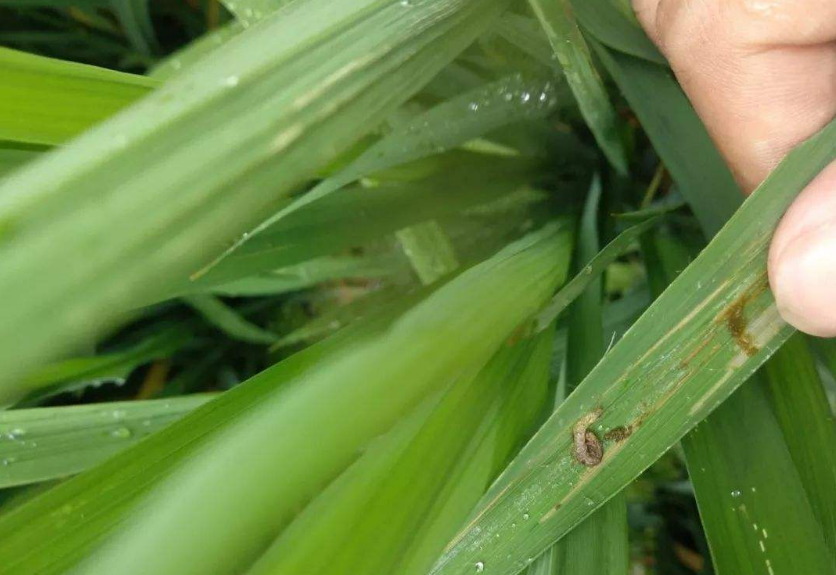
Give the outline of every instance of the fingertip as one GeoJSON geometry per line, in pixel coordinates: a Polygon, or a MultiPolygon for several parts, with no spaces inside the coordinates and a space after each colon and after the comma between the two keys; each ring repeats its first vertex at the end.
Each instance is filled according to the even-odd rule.
{"type": "Polygon", "coordinates": [[[818,174],[799,195],[783,217],[772,240],[770,255],[770,259],[777,259],[785,248],[796,239],[816,229],[829,225],[836,225],[836,162],[833,162],[818,174]]]}
{"type": "Polygon", "coordinates": [[[775,255],[770,254],[769,272],[770,282],[779,311],[784,319],[799,330],[814,336],[827,337],[836,337],[836,251],[836,221],[805,232],[788,241],[775,255]]]}
{"type": "Polygon", "coordinates": [[[769,256],[769,272],[770,282],[779,310],[786,321],[800,330],[813,335],[825,337],[836,337],[836,255],[836,161],[824,169],[802,192],[784,216],[772,241],[769,256]]]}

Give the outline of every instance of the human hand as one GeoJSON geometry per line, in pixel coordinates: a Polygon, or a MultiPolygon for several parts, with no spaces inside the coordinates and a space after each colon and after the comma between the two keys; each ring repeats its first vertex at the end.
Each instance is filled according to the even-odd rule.
{"type": "MultiPolygon", "coordinates": [[[[667,57],[677,77],[745,193],[750,193],[793,147],[815,133],[836,115],[836,0],[633,0],[634,10],[647,33],[667,57]]],[[[779,310],[786,321],[809,334],[830,337],[836,336],[836,162],[821,172],[798,197],[781,222],[772,241],[769,256],[769,279],[779,310]]]]}

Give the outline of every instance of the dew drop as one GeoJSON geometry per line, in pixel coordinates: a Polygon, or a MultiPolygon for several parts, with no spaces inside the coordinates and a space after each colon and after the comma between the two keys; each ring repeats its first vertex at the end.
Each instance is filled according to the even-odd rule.
{"type": "Polygon", "coordinates": [[[119,427],[110,432],[111,437],[119,439],[126,439],[131,437],[132,433],[127,427],[119,427]]]}
{"type": "Polygon", "coordinates": [[[224,84],[229,87],[234,87],[238,85],[239,83],[239,79],[237,76],[233,75],[228,77],[224,80],[224,84]]]}
{"type": "Polygon", "coordinates": [[[731,492],[731,496],[734,498],[737,498],[741,496],[741,492],[739,490],[735,490],[731,492]]]}
{"type": "Polygon", "coordinates": [[[475,565],[477,574],[478,573],[480,573],[484,571],[484,564],[482,561],[478,561],[475,565]]]}

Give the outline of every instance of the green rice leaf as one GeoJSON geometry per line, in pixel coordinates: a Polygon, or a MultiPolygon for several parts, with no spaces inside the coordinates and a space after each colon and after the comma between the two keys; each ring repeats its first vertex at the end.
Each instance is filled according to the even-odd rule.
{"type": "Polygon", "coordinates": [[[551,332],[501,350],[476,377],[457,381],[427,415],[423,409],[369,449],[351,468],[325,490],[291,525],[247,573],[253,575],[280,573],[330,574],[383,573],[423,575],[498,472],[499,466],[526,438],[539,417],[548,394],[548,372],[551,332]],[[468,475],[464,490],[456,483],[468,475]],[[440,513],[449,506],[456,513],[440,513]],[[417,432],[413,420],[421,420],[417,432]]]}
{"type": "Polygon", "coordinates": [[[108,325],[119,312],[159,299],[179,280],[200,269],[280,205],[287,194],[352,145],[386,115],[414,94],[441,68],[462,51],[506,6],[507,0],[417,0],[406,6],[395,0],[307,0],[271,16],[122,113],[63,148],[5,179],[0,188],[0,297],[9,311],[0,327],[0,362],[11,367],[0,374],[0,389],[4,398],[19,394],[15,381],[36,363],[68,349],[71,343],[108,325]]]}
{"type": "MultiPolygon", "coordinates": [[[[788,389],[783,393],[786,407],[798,404],[794,397],[802,390],[809,390],[821,382],[805,380],[803,370],[790,379],[777,379],[775,369],[786,365],[781,348],[766,364],[766,369],[757,374],[681,441],[716,573],[766,575],[783,571],[816,569],[827,549],[824,533],[814,510],[819,507],[806,492],[800,469],[794,462],[793,451],[770,406],[768,388],[778,386],[788,389]],[[791,526],[785,520],[788,513],[793,515],[791,526]]],[[[649,268],[649,274],[664,274],[671,279],[689,262],[689,250],[676,237],[660,234],[651,241],[658,257],[649,260],[657,264],[649,268]]]]}
{"type": "Polygon", "coordinates": [[[429,285],[444,276],[456,270],[460,265],[455,253],[455,249],[446,233],[436,220],[427,222],[398,231],[396,236],[404,252],[409,259],[419,279],[423,285],[429,285]]]}
{"type": "Polygon", "coordinates": [[[22,381],[22,387],[30,392],[21,405],[32,405],[48,397],[61,393],[78,391],[90,386],[94,387],[106,382],[122,384],[131,372],[138,367],[155,360],[167,357],[189,344],[193,337],[193,331],[186,325],[177,325],[158,330],[134,343],[123,348],[98,355],[74,357],[44,365],[29,373],[22,381]]]}
{"type": "MultiPolygon", "coordinates": [[[[568,573],[579,575],[624,575],[628,572],[627,508],[624,496],[619,493],[538,558],[538,563],[546,563],[549,575],[568,573]]],[[[604,353],[603,298],[603,282],[599,275],[569,308],[568,323],[569,336],[565,370],[567,392],[571,393],[600,360],[604,353]]],[[[599,251],[598,223],[601,188],[600,180],[596,178],[587,200],[579,231],[575,261],[576,272],[590,263],[599,251]]],[[[542,565],[532,565],[529,569],[529,575],[538,571],[542,565]]]]}
{"type": "Polygon", "coordinates": [[[626,174],[627,170],[626,152],[618,130],[618,118],[606,92],[603,82],[595,68],[589,48],[575,20],[571,0],[530,0],[530,4],[546,32],[555,54],[563,69],[566,78],[575,96],[583,116],[608,160],[619,173],[626,174]]]}
{"type": "Polygon", "coordinates": [[[109,117],[150,92],[159,84],[148,78],[29,54],[0,47],[0,74],[3,78],[0,88],[0,140],[20,143],[54,145],[62,143],[109,117]]]}
{"type": "Polygon", "coordinates": [[[655,148],[664,154],[665,165],[679,186],[708,236],[716,234],[741,203],[742,199],[737,186],[705,129],[669,69],[604,47],[592,39],[591,44],[637,115],[655,148]],[[678,144],[687,141],[687,146],[678,144]]]}
{"type": "Polygon", "coordinates": [[[158,80],[167,80],[179,74],[215,50],[243,32],[245,28],[238,20],[229,22],[218,28],[207,33],[155,64],[149,72],[149,76],[158,80]]]}
{"type": "Polygon", "coordinates": [[[36,159],[42,154],[44,150],[38,146],[13,146],[6,144],[0,145],[0,181],[9,174],[27,163],[36,159]]]}
{"type": "Polygon", "coordinates": [[[386,253],[363,256],[329,256],[312,259],[302,263],[255,275],[209,288],[211,292],[217,295],[235,297],[277,295],[309,288],[328,281],[366,279],[381,279],[399,274],[409,267],[402,255],[386,253]]]}
{"type": "MultiPolygon", "coordinates": [[[[763,374],[744,390],[737,393],[701,425],[699,434],[689,435],[683,443],[717,573],[768,573],[771,567],[779,571],[795,564],[794,570],[810,555],[821,552],[812,542],[822,538],[835,558],[833,516],[827,511],[835,505],[822,486],[835,480],[833,462],[825,457],[812,458],[812,453],[830,453],[836,430],[826,405],[814,401],[825,396],[820,381],[809,365],[811,355],[802,342],[795,342],[792,353],[780,351],[767,363],[763,374]],[[784,532],[780,540],[771,542],[770,565],[760,559],[765,542],[758,531],[749,531],[749,523],[756,523],[768,531],[781,522],[777,505],[765,510],[763,503],[782,498],[792,483],[813,505],[812,515],[802,500],[798,502],[799,530],[784,532]],[[745,510],[753,517],[741,522],[723,503],[730,492],[749,500],[733,502],[738,514],[745,510]],[[748,453],[761,453],[742,466],[734,463],[741,449],[739,437],[745,433],[748,453]],[[809,521],[818,518],[822,533],[811,536],[809,521]]],[[[620,70],[618,80],[657,145],[664,161],[681,167],[674,176],[699,217],[704,229],[710,234],[731,214],[741,198],[726,167],[717,155],[701,155],[705,137],[675,140],[679,135],[669,133],[670,116],[660,116],[664,109],[676,114],[677,124],[700,123],[668,73],[620,54],[607,62],[611,68],[620,70]],[[641,101],[637,94],[640,87],[653,89],[657,95],[652,105],[641,101]],[[706,175],[722,185],[703,187],[706,175]]],[[[661,266],[669,270],[669,278],[687,262],[687,257],[669,249],[660,253],[674,258],[674,263],[661,266]]]]}
{"type": "Polygon", "coordinates": [[[139,53],[145,56],[150,56],[159,49],[150,16],[148,4],[150,0],[110,0],[110,4],[116,17],[129,41],[139,53]]]}
{"type": "Polygon", "coordinates": [[[245,318],[218,298],[207,294],[198,294],[184,297],[184,301],[193,308],[210,323],[234,339],[249,343],[269,345],[274,343],[279,339],[277,335],[254,324],[245,318]]]}
{"type": "Polygon", "coordinates": [[[37,8],[41,7],[48,8],[65,8],[78,6],[79,7],[105,7],[109,2],[109,0],[0,0],[0,6],[4,6],[24,8],[37,8]]]}
{"type": "Polygon", "coordinates": [[[366,150],[346,167],[333,176],[324,180],[308,192],[273,215],[244,236],[224,253],[212,267],[261,234],[269,234],[276,229],[280,221],[308,205],[321,200],[360,178],[400,165],[444,152],[506,125],[545,117],[556,109],[557,101],[555,87],[550,81],[516,75],[473,90],[437,105],[398,127],[366,150]]]}
{"type": "Polygon", "coordinates": [[[208,394],[160,400],[115,402],[65,407],[53,407],[0,411],[0,487],[4,488],[66,477],[86,470],[133,445],[143,438],[167,426],[212,399],[213,395],[208,394]]]}
{"type": "Polygon", "coordinates": [[[831,410],[809,346],[802,335],[794,335],[765,366],[766,395],[781,429],[828,548],[836,562],[836,491],[832,487],[836,482],[836,451],[829,448],[836,444],[836,417],[831,410]]]}
{"type": "Polygon", "coordinates": [[[370,187],[359,185],[350,187],[315,202],[308,202],[261,232],[254,232],[238,243],[236,248],[197,274],[194,280],[177,288],[182,292],[193,290],[195,286],[211,286],[226,283],[255,273],[301,263],[312,258],[332,254],[365,243],[413,224],[445,216],[498,199],[521,188],[540,171],[541,161],[515,158],[504,158],[467,152],[456,152],[431,161],[434,174],[416,181],[387,183],[370,187]]]}
{"type": "Polygon", "coordinates": [[[381,318],[356,325],[279,364],[93,470],[80,475],[0,518],[0,563],[9,575],[37,572],[46,575],[65,572],[108,538],[106,545],[80,569],[80,573],[113,572],[113,564],[121,575],[153,573],[233,573],[248,565],[308,500],[353,462],[359,450],[434,393],[442,390],[456,379],[478,372],[514,329],[534,313],[565,274],[572,228],[551,226],[513,244],[489,260],[467,270],[399,315],[405,304],[381,318]],[[195,521],[203,526],[199,532],[188,527],[195,521]],[[210,492],[213,505],[205,505],[210,492]]]}
{"type": "Polygon", "coordinates": [[[626,18],[624,12],[614,8],[612,0],[571,0],[577,18],[583,28],[594,36],[597,41],[609,47],[619,51],[667,67],[667,61],[645,34],[634,17],[626,18]]]}
{"type": "Polygon", "coordinates": [[[563,287],[551,300],[547,306],[537,316],[537,329],[544,329],[549,325],[591,284],[595,282],[606,271],[607,267],[632,247],[641,235],[645,233],[659,222],[658,217],[653,217],[637,224],[622,232],[589,261],[582,271],[563,287]]]}
{"type": "Polygon", "coordinates": [[[258,22],[268,15],[278,10],[287,5],[292,4],[294,0],[222,0],[223,4],[245,28],[250,26],[258,22]]]}
{"type": "MultiPolygon", "coordinates": [[[[463,573],[482,561],[486,572],[511,575],[525,565],[525,558],[539,554],[607,501],[722,402],[766,360],[793,332],[780,318],[765,281],[766,254],[772,230],[797,193],[836,156],[836,122],[792,152],[709,245],[629,331],[540,430],[488,495],[479,516],[457,539],[434,569],[435,574],[463,573]],[[571,438],[580,428],[603,434],[618,429],[604,445],[603,460],[593,468],[578,464],[571,438]],[[520,505],[525,505],[534,519],[516,532],[511,529],[520,505]]],[[[816,555],[813,572],[828,573],[834,563],[828,553],[816,555]]]]}

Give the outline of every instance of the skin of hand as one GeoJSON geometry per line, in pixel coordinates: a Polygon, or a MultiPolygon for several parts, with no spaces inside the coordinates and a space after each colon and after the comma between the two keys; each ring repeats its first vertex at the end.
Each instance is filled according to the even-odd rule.
{"type": "MultiPolygon", "coordinates": [[[[633,0],[633,7],[643,27],[669,61],[679,81],[745,193],[751,193],[791,149],[826,125],[836,114],[836,0],[633,0]]],[[[799,196],[783,218],[772,241],[769,256],[769,279],[781,314],[790,324],[812,335],[836,337],[836,161],[820,173],[799,196]]]]}

